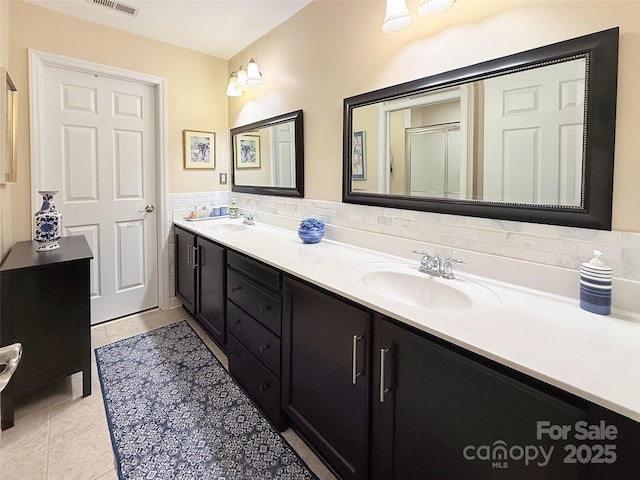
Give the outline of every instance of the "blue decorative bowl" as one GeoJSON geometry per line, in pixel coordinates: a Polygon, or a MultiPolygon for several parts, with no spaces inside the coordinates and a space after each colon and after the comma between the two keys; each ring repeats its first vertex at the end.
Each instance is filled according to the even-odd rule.
{"type": "Polygon", "coordinates": [[[301,240],[305,243],[311,243],[309,244],[317,243],[323,238],[324,234],[324,225],[323,221],[318,219],[313,218],[303,219],[298,229],[298,235],[301,240]]]}

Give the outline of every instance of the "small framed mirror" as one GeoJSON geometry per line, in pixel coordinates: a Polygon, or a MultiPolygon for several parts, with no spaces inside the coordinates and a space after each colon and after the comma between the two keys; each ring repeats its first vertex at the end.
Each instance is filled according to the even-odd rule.
{"type": "Polygon", "coordinates": [[[356,96],[344,99],[343,166],[343,202],[473,216],[602,229],[611,229],[619,30],[615,28],[356,96]]]}
{"type": "Polygon", "coordinates": [[[303,111],[299,110],[231,129],[232,173],[232,191],[238,192],[297,197],[304,197],[304,155],[303,132],[303,111]]]}

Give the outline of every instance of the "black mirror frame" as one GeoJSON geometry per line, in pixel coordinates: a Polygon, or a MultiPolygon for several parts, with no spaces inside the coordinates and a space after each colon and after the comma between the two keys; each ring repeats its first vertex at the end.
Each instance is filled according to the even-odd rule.
{"type": "Polygon", "coordinates": [[[299,110],[291,112],[246,125],[233,128],[230,131],[232,170],[232,191],[236,192],[269,195],[293,197],[304,197],[304,161],[303,110],[299,110]],[[235,180],[236,172],[236,164],[234,142],[235,135],[249,132],[283,123],[289,122],[294,121],[295,157],[295,188],[263,186],[255,186],[237,185],[235,180]]]}
{"type": "Polygon", "coordinates": [[[616,110],[619,35],[619,27],[610,29],[428,77],[381,89],[344,99],[343,112],[343,202],[471,216],[607,230],[611,230],[616,110]],[[555,61],[574,56],[586,56],[588,63],[586,118],[586,140],[584,144],[584,207],[555,207],[449,199],[425,198],[380,194],[352,192],[351,163],[353,109],[358,107],[456,85],[497,75],[516,69],[526,69],[542,63],[555,61]]]}

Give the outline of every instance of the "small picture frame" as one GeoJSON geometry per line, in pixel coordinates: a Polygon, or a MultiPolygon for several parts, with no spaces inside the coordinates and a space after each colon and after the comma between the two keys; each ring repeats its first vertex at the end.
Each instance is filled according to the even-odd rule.
{"type": "Polygon", "coordinates": [[[215,170],[215,133],[211,132],[191,130],[183,130],[184,154],[184,169],[194,169],[215,170]]]}
{"type": "Polygon", "coordinates": [[[241,134],[236,136],[236,150],[235,154],[236,162],[236,168],[239,169],[260,168],[261,164],[260,157],[260,136],[258,135],[241,134]]]}
{"type": "Polygon", "coordinates": [[[353,134],[352,163],[352,180],[366,180],[366,163],[365,140],[365,131],[355,131],[353,134]]]}

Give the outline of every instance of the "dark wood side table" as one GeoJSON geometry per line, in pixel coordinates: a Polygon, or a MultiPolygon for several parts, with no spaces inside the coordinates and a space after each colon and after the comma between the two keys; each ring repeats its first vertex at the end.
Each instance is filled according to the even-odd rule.
{"type": "Polygon", "coordinates": [[[84,236],[70,236],[59,239],[60,249],[36,253],[37,242],[27,241],[16,243],[0,268],[0,346],[20,342],[24,346],[22,359],[13,377],[1,395],[0,400],[1,430],[9,428],[14,424],[14,399],[16,395],[47,384],[53,380],[83,371],[83,396],[91,395],[90,280],[90,261],[93,255],[84,236]]]}

